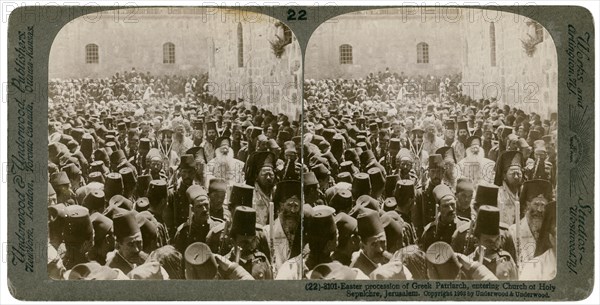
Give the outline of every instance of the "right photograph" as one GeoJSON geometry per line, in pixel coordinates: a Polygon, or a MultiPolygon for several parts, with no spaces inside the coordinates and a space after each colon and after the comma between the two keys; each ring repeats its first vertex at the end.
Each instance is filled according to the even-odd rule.
{"type": "Polygon", "coordinates": [[[556,208],[558,106],[557,99],[557,55],[554,41],[542,24],[526,16],[477,8],[403,7],[360,11],[339,16],[325,22],[313,33],[307,47],[304,67],[303,118],[303,237],[304,277],[309,279],[380,280],[552,280],[557,273],[556,208]]]}

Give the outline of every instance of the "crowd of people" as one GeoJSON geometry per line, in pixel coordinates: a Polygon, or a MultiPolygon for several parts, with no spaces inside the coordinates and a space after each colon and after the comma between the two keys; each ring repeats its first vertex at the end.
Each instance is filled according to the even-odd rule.
{"type": "Polygon", "coordinates": [[[460,75],[433,79],[437,92],[427,92],[415,78],[401,76],[386,69],[386,72],[372,73],[363,79],[343,79],[305,80],[304,88],[303,164],[310,170],[304,174],[304,238],[308,246],[303,262],[308,277],[317,273],[329,279],[341,275],[345,279],[406,279],[551,280],[556,272],[556,142],[557,114],[528,113],[491,98],[475,100],[461,93],[460,75]]]}
{"type": "Polygon", "coordinates": [[[49,83],[48,152],[48,272],[51,279],[247,279],[412,279],[539,280],[552,279],[556,271],[556,114],[527,113],[494,100],[474,100],[461,93],[460,76],[418,78],[385,71],[370,74],[364,79],[305,80],[304,87],[304,109],[302,117],[292,117],[237,100],[221,101],[205,92],[206,77],[157,76],[131,71],[105,79],[55,80],[49,83]]]}
{"type": "Polygon", "coordinates": [[[48,272],[51,279],[98,279],[274,279],[282,262],[301,252],[301,127],[298,119],[247,104],[240,100],[221,101],[205,92],[206,77],[158,76],[133,70],[105,79],[52,80],[49,85],[48,203],[49,219],[48,272]]]}

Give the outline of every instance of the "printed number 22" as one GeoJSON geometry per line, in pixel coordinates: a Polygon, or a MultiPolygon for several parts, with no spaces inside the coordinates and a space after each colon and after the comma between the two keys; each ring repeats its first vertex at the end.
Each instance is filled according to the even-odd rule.
{"type": "Polygon", "coordinates": [[[294,9],[290,9],[287,11],[288,17],[287,15],[287,20],[307,20],[306,15],[306,11],[304,10],[299,10],[298,12],[298,16],[296,19],[296,12],[294,9]]]}

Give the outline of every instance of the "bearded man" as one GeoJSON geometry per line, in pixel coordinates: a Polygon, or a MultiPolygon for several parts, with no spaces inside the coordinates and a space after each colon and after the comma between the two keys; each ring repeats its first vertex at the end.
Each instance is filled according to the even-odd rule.
{"type": "Polygon", "coordinates": [[[466,157],[458,163],[460,177],[470,178],[474,185],[478,185],[481,180],[491,184],[494,182],[495,166],[495,162],[484,157],[484,152],[481,146],[481,138],[474,136],[470,136],[467,141],[466,157]]]}
{"type": "Polygon", "coordinates": [[[524,183],[520,196],[520,202],[526,205],[526,209],[525,216],[520,220],[518,233],[517,230],[517,224],[513,224],[509,229],[514,241],[518,244],[517,265],[521,265],[525,262],[530,261],[535,255],[538,242],[541,236],[541,229],[546,211],[546,207],[552,199],[552,184],[547,180],[536,179],[530,180],[524,183]]]}
{"type": "Polygon", "coordinates": [[[457,161],[461,161],[466,155],[467,141],[469,137],[468,125],[468,121],[460,121],[457,123],[458,127],[458,134],[457,138],[452,145],[453,150],[454,150],[457,161]]]}
{"type": "Polygon", "coordinates": [[[174,132],[172,142],[171,151],[174,151],[179,157],[185,154],[187,150],[193,147],[193,142],[190,138],[185,135],[185,121],[181,117],[177,117],[171,122],[171,127],[174,132]]]}
{"type": "Polygon", "coordinates": [[[208,178],[218,178],[226,180],[227,184],[231,186],[235,183],[242,183],[245,181],[244,172],[244,162],[241,161],[234,158],[232,149],[231,148],[231,140],[227,137],[220,137],[215,140],[215,157],[207,163],[207,169],[206,173],[208,178]]]}

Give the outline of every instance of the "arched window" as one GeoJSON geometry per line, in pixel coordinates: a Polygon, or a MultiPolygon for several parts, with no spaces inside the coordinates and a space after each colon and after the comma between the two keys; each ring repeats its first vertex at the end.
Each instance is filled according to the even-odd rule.
{"type": "Polygon", "coordinates": [[[424,42],[421,42],[417,44],[417,63],[429,63],[429,49],[428,44],[424,42]]]}
{"type": "Polygon", "coordinates": [[[353,64],[353,55],[352,46],[347,44],[344,44],[339,47],[340,60],[340,64],[353,64]]]}
{"type": "Polygon", "coordinates": [[[98,64],[99,62],[99,58],[98,45],[94,44],[87,44],[85,48],[86,60],[86,64],[98,64]]]}
{"type": "Polygon", "coordinates": [[[172,42],[168,42],[164,44],[163,45],[163,63],[166,64],[174,64],[175,62],[175,46],[172,42]]]}
{"type": "Polygon", "coordinates": [[[238,23],[237,31],[238,47],[238,67],[244,67],[244,55],[243,36],[243,28],[241,23],[238,23]]]}
{"type": "Polygon", "coordinates": [[[494,22],[491,22],[490,25],[489,29],[490,41],[490,65],[493,67],[497,66],[496,65],[496,41],[495,30],[495,26],[494,22]]]}

